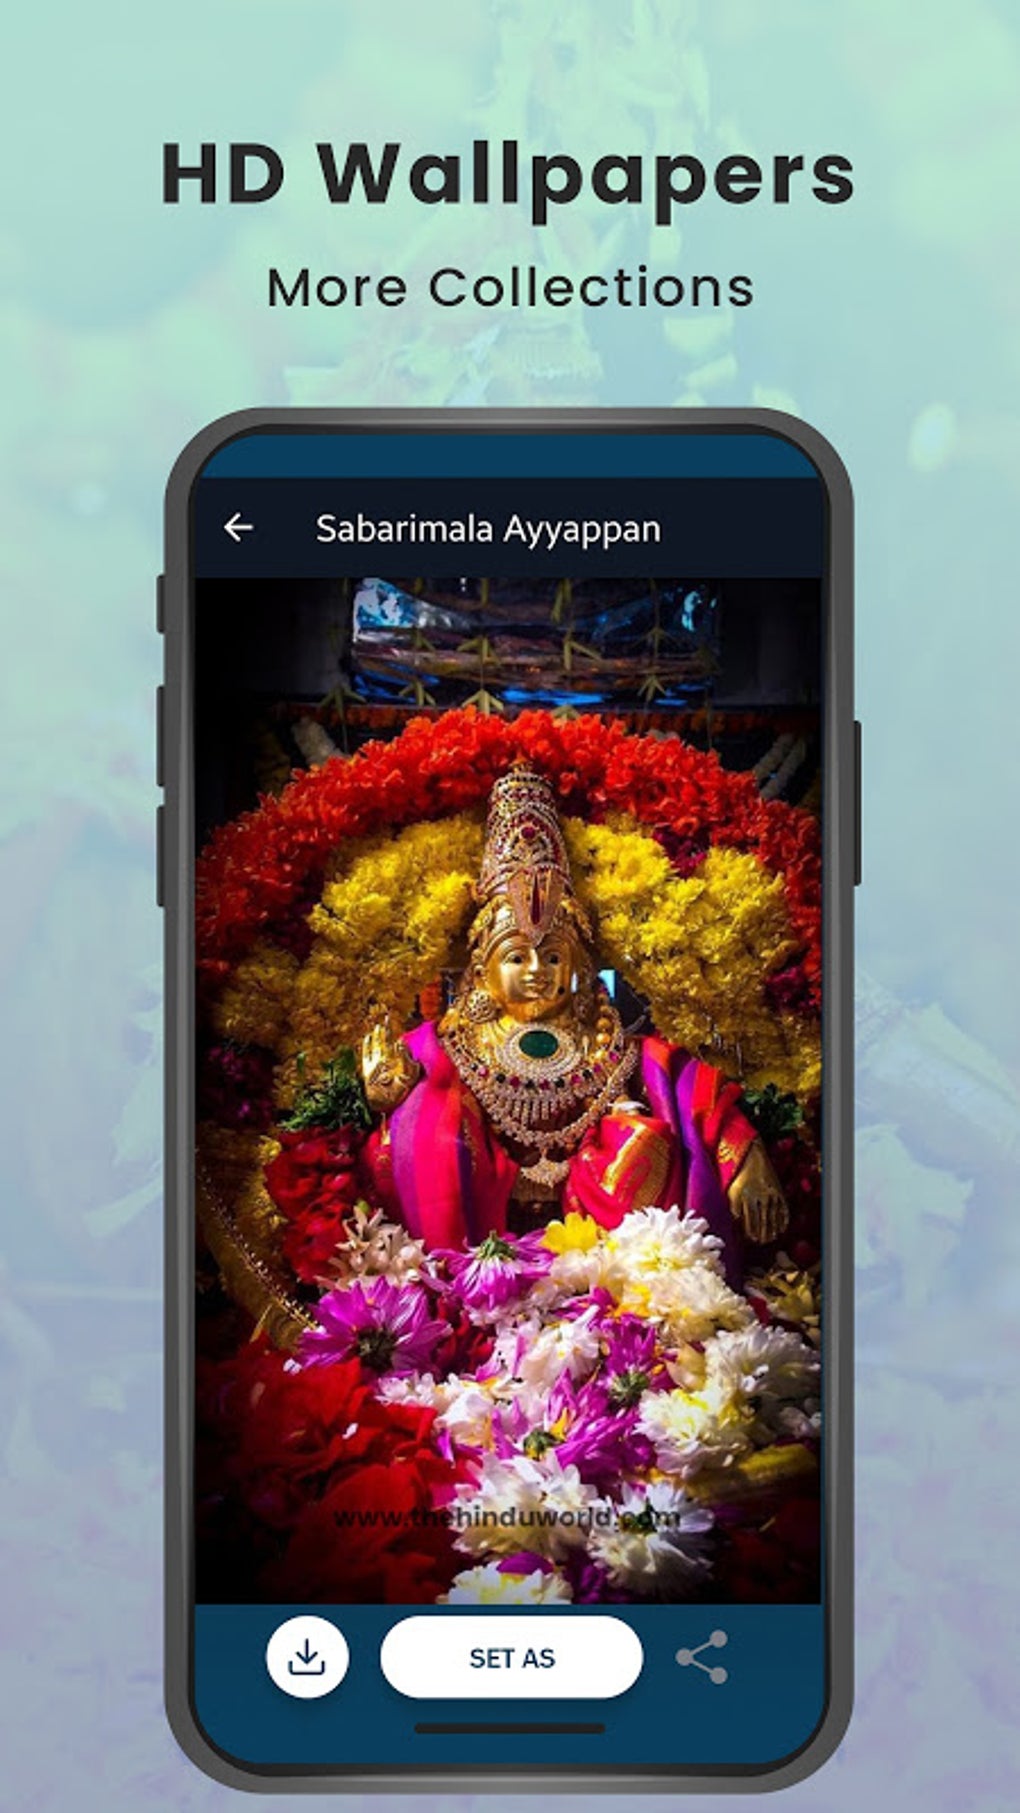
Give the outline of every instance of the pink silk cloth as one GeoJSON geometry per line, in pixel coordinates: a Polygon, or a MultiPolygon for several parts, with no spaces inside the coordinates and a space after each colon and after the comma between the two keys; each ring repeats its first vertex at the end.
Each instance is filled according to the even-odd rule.
{"type": "MultiPolygon", "coordinates": [[[[604,1227],[614,1227],[635,1206],[680,1206],[704,1218],[723,1243],[723,1262],[731,1284],[741,1281],[740,1245],[725,1193],[756,1135],[739,1106],[740,1086],[658,1036],[641,1039],[640,1080],[651,1113],[608,1113],[589,1131],[571,1161],[563,1193],[563,1207],[591,1215],[604,1227]]],[[[406,1036],[406,1043],[425,1073],[386,1124],[372,1133],[362,1153],[374,1198],[430,1248],[471,1246],[506,1228],[508,1207],[518,1170],[439,1041],[434,1021],[424,1023],[406,1036]]]]}

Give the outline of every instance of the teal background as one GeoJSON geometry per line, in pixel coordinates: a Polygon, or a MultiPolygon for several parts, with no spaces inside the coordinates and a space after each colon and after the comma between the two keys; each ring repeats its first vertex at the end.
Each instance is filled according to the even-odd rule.
{"type": "Polygon", "coordinates": [[[160,922],[153,900],[153,694],[162,658],[152,616],[164,477],[181,444],[210,417],[249,404],[770,404],[799,412],[831,438],[851,469],[858,508],[858,703],[865,730],[864,869],[858,935],[858,1689],[854,1725],[824,1772],[781,1796],[801,1809],[1009,1807],[1015,1803],[1017,1574],[1008,1487],[1015,1472],[1020,1031],[1014,963],[1020,854],[1015,828],[1017,625],[1014,543],[1020,473],[1017,310],[1020,17],[1008,0],[848,1],[755,0],[331,5],[322,0],[183,0],[171,11],[48,0],[5,20],[0,172],[0,561],[3,609],[0,942],[2,1054],[0,1365],[3,1800],[18,1808],[218,1809],[232,1798],[178,1754],[160,1713],[160,922]],[[856,198],[844,207],[698,204],[675,231],[649,228],[647,213],[572,206],[538,233],[512,208],[330,210],[307,152],[316,139],[398,138],[414,153],[476,136],[519,136],[529,150],[847,153],[855,162],[856,198]],[[647,259],[656,269],[751,274],[757,300],[732,314],[569,309],[533,318],[498,310],[279,311],[264,307],[267,264],[425,274],[444,261],[481,271],[536,257],[574,274],[647,259]],[[287,187],[263,209],[159,205],[161,142],[264,139],[287,154],[287,187]]]}

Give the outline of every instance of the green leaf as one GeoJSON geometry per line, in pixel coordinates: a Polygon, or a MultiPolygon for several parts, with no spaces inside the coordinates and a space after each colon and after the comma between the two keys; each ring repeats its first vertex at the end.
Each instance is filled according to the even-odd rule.
{"type": "Polygon", "coordinates": [[[795,1095],[781,1093],[775,1083],[769,1083],[764,1088],[744,1090],[742,1106],[766,1145],[802,1125],[804,1120],[803,1108],[795,1095]]]}
{"type": "Polygon", "coordinates": [[[372,1118],[353,1051],[345,1047],[327,1063],[320,1082],[301,1086],[292,1113],[279,1123],[286,1131],[299,1131],[315,1127],[330,1130],[348,1125],[366,1129],[372,1125],[372,1118]]]}

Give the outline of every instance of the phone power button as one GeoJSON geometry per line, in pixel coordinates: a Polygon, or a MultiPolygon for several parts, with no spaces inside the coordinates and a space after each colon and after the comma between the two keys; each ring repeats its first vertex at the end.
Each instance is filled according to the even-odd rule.
{"type": "Polygon", "coordinates": [[[854,847],[854,885],[860,885],[862,877],[862,757],[861,750],[862,734],[860,721],[855,720],[853,728],[854,732],[854,812],[853,825],[854,847]]]}

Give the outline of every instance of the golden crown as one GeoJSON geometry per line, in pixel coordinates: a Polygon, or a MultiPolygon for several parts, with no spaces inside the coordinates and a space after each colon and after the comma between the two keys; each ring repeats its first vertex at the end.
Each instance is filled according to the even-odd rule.
{"type": "Polygon", "coordinates": [[[497,900],[509,903],[516,929],[534,943],[542,941],[564,907],[583,925],[584,916],[574,898],[569,859],[550,783],[539,772],[522,762],[495,783],[490,796],[484,853],[475,894],[486,905],[497,900]]]}

